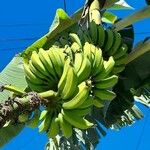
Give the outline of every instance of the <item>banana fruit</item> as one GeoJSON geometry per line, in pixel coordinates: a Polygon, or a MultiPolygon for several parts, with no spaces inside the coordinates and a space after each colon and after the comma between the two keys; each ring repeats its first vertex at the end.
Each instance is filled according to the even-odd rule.
{"type": "Polygon", "coordinates": [[[99,25],[99,18],[96,19],[97,14],[97,10],[91,14],[94,19],[89,22],[87,27],[79,27],[79,32],[60,34],[54,44],[49,47],[46,44],[47,50],[41,48],[31,53],[31,57],[27,60],[25,60],[23,65],[24,67],[25,78],[30,90],[38,93],[41,98],[47,99],[49,103],[41,113],[39,111],[35,111],[31,119],[29,118],[27,125],[33,128],[35,128],[40,121],[39,132],[46,132],[49,138],[53,139],[60,134],[69,139],[72,136],[74,128],[86,130],[87,129],[93,127],[94,124],[86,119],[92,112],[92,108],[95,107],[101,109],[105,106],[105,102],[113,100],[117,95],[113,92],[113,87],[118,83],[118,74],[124,70],[128,51],[128,46],[123,41],[120,33],[110,28],[104,28],[103,25],[99,25]]]}

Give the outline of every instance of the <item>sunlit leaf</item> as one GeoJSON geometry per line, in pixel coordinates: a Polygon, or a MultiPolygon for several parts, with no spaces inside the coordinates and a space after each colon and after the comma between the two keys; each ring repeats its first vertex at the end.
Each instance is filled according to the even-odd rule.
{"type": "Polygon", "coordinates": [[[133,7],[128,4],[128,3],[123,0],[119,0],[121,1],[115,3],[110,9],[112,10],[116,10],[127,9],[133,9],[133,7]]]}
{"type": "MultiPolygon", "coordinates": [[[[12,60],[0,74],[0,83],[1,85],[6,84],[11,84],[16,86],[23,90],[25,89],[27,85],[24,76],[24,74],[22,62],[22,58],[18,56],[17,56],[12,59],[12,60]]],[[[17,124],[15,125],[10,125],[4,128],[0,129],[0,146],[3,146],[5,144],[14,137],[18,135],[24,126],[22,125],[17,124]]],[[[11,93],[9,92],[4,91],[0,93],[0,102],[3,102],[8,99],[9,96],[11,96],[11,93]]]]}
{"type": "Polygon", "coordinates": [[[115,29],[118,31],[126,27],[127,26],[128,26],[135,23],[136,22],[150,17],[150,12],[149,14],[150,10],[150,6],[146,6],[148,7],[143,8],[140,10],[136,12],[131,15],[130,15],[122,20],[117,22],[115,25],[115,29]]]}
{"type": "Polygon", "coordinates": [[[110,12],[106,11],[103,15],[102,17],[102,21],[106,23],[115,24],[113,23],[117,20],[117,16],[110,12]]]}

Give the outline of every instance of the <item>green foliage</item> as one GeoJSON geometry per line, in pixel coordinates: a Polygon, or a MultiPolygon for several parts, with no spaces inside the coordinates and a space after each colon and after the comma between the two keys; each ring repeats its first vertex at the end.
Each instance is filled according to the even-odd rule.
{"type": "MultiPolygon", "coordinates": [[[[105,136],[106,134],[105,130],[103,126],[107,128],[110,127],[117,129],[119,129],[124,126],[133,124],[135,120],[141,119],[143,116],[142,112],[135,106],[133,94],[130,90],[132,88],[136,90],[140,89],[145,83],[149,82],[150,75],[149,68],[150,64],[149,60],[150,56],[149,49],[144,45],[149,44],[149,41],[142,42],[135,48],[144,53],[135,52],[133,58],[131,53],[130,58],[131,55],[131,60],[124,71],[120,76],[119,82],[113,90],[117,93],[117,97],[111,102],[107,102],[103,110],[95,109],[94,107],[90,117],[88,116],[91,121],[95,122],[99,125],[95,128],[88,129],[87,131],[75,130],[72,137],[68,139],[61,137],[57,137],[56,139],[50,140],[50,144],[47,144],[47,149],[57,148],[58,145],[63,149],[68,149],[68,141],[70,144],[72,149],[81,149],[85,144],[88,149],[93,149],[99,141],[100,135],[105,136]],[[125,118],[122,121],[122,115],[125,118]],[[126,109],[128,112],[127,114],[126,109]]],[[[26,49],[22,54],[25,58],[29,58],[32,51],[37,50],[40,48],[49,49],[54,42],[62,35],[68,34],[68,32],[77,31],[78,27],[78,22],[80,18],[83,9],[81,9],[75,13],[72,17],[69,17],[62,9],[58,9],[54,20],[50,29],[48,33],[41,38],[26,49]]],[[[120,32],[124,40],[128,44],[129,48],[129,53],[133,48],[134,34],[133,27],[131,24],[142,19],[150,17],[150,6],[147,7],[120,21],[116,22],[117,16],[107,11],[103,14],[103,20],[104,22],[113,24],[115,22],[115,29],[120,32]],[[128,41],[125,39],[129,39],[128,41]]],[[[12,60],[9,64],[0,74],[0,84],[11,84],[17,86],[23,90],[26,88],[27,84],[25,80],[22,62],[22,59],[19,55],[12,60]]],[[[2,146],[14,137],[21,131],[24,126],[20,124],[8,126],[0,130],[0,146],[2,146]]],[[[109,5],[111,4],[111,9],[115,9],[119,10],[122,9],[133,9],[125,3],[122,4],[118,2],[112,6],[112,1],[109,5]]],[[[0,102],[4,102],[13,94],[5,91],[0,94],[0,102]]],[[[144,89],[140,94],[142,95],[146,95],[144,89]]],[[[146,102],[141,101],[145,104],[146,102]]],[[[149,1],[146,2],[149,4],[149,1]]]]}
{"type": "MultiPolygon", "coordinates": [[[[22,62],[22,58],[18,56],[17,56],[13,58],[13,59],[7,66],[0,74],[0,83],[1,85],[10,84],[14,85],[18,87],[23,90],[26,88],[27,84],[24,77],[24,74],[22,62]]],[[[15,136],[22,130],[23,126],[24,125],[15,124],[17,125],[13,125],[3,128],[4,129],[0,129],[0,146],[3,146],[5,144],[15,136]]],[[[12,93],[5,91],[4,91],[0,93],[0,102],[5,102],[12,94],[12,93]]]]}

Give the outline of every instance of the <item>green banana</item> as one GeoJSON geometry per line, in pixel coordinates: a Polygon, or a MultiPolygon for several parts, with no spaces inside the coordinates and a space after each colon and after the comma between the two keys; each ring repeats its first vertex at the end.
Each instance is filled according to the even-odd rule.
{"type": "Polygon", "coordinates": [[[40,97],[48,99],[52,99],[59,98],[57,97],[58,93],[52,90],[47,90],[49,91],[45,91],[37,94],[40,96],[40,97]]]}
{"type": "Polygon", "coordinates": [[[74,33],[70,33],[69,36],[72,42],[75,42],[80,46],[78,47],[82,48],[82,44],[80,39],[78,35],[74,33]]]}
{"type": "Polygon", "coordinates": [[[71,63],[69,57],[65,62],[62,75],[59,81],[58,86],[58,93],[62,93],[63,90],[66,83],[66,80],[67,74],[70,64],[71,63]]]}
{"type": "Polygon", "coordinates": [[[46,80],[48,79],[47,76],[44,75],[38,70],[34,67],[31,60],[29,60],[29,68],[32,73],[36,76],[41,79],[46,80]]]}
{"type": "Polygon", "coordinates": [[[84,31],[83,34],[84,44],[86,42],[93,43],[93,42],[92,38],[91,38],[89,33],[87,32],[89,31],[84,31]]]}
{"type": "Polygon", "coordinates": [[[118,50],[122,43],[122,39],[120,33],[119,33],[116,31],[114,31],[114,36],[115,38],[113,46],[112,46],[110,50],[109,48],[108,54],[109,56],[113,56],[117,51],[118,50]]]}
{"type": "Polygon", "coordinates": [[[60,113],[58,115],[58,119],[60,126],[61,129],[63,134],[66,138],[68,138],[72,136],[72,125],[65,120],[63,115],[60,113]]]}
{"type": "Polygon", "coordinates": [[[107,51],[105,52],[109,51],[112,46],[114,42],[114,31],[113,33],[112,29],[107,29],[105,30],[106,34],[105,32],[106,38],[105,37],[104,49],[103,47],[104,51],[107,51]]]}
{"type": "Polygon", "coordinates": [[[45,75],[49,77],[49,73],[47,71],[45,67],[41,61],[37,52],[35,51],[33,51],[31,56],[31,60],[34,67],[38,70],[45,75]]]}
{"type": "Polygon", "coordinates": [[[128,46],[127,45],[123,43],[119,49],[115,52],[113,56],[115,58],[113,59],[118,59],[126,54],[127,50],[128,50],[128,46]]]}
{"type": "Polygon", "coordinates": [[[75,92],[77,87],[78,81],[77,75],[76,75],[74,67],[70,64],[69,65],[68,70],[66,74],[66,78],[65,85],[61,93],[62,100],[63,99],[68,99],[73,96],[74,92],[75,92]]]}
{"type": "Polygon", "coordinates": [[[29,64],[28,66],[25,62],[24,65],[24,67],[25,75],[29,82],[31,82],[35,84],[44,84],[45,82],[45,81],[38,77],[33,74],[29,67],[29,64]]]}
{"type": "Polygon", "coordinates": [[[92,76],[95,76],[100,73],[103,68],[103,62],[102,53],[101,49],[96,47],[94,54],[94,58],[93,65],[92,74],[91,72],[92,76]]]}
{"type": "Polygon", "coordinates": [[[76,72],[80,72],[79,71],[82,65],[83,60],[83,56],[84,57],[82,53],[75,53],[74,67],[76,72]]]}
{"type": "Polygon", "coordinates": [[[91,38],[94,44],[97,44],[98,34],[98,26],[97,28],[98,25],[93,21],[92,20],[89,24],[89,32],[91,36],[91,38]]]}
{"type": "Polygon", "coordinates": [[[91,50],[92,44],[89,44],[87,41],[84,45],[83,50],[85,58],[86,56],[90,61],[91,63],[92,61],[92,55],[91,50]]]}
{"type": "Polygon", "coordinates": [[[98,97],[94,97],[93,101],[93,105],[98,108],[102,108],[104,105],[103,101],[101,101],[98,97]]]}
{"type": "Polygon", "coordinates": [[[101,25],[99,25],[98,28],[98,37],[97,44],[100,48],[104,46],[105,38],[105,31],[103,26],[101,25]]]}
{"type": "Polygon", "coordinates": [[[55,71],[56,72],[58,77],[60,78],[62,74],[63,70],[63,65],[61,61],[61,59],[57,51],[59,50],[54,49],[54,48],[53,46],[50,50],[49,48],[48,54],[51,61],[53,65],[53,67],[55,71]]]}
{"type": "Polygon", "coordinates": [[[80,84],[83,80],[84,81],[87,80],[91,72],[91,63],[87,57],[83,57],[82,65],[81,66],[78,72],[77,73],[78,79],[80,84]]]}
{"type": "Polygon", "coordinates": [[[115,60],[115,66],[123,65],[124,63],[124,66],[127,59],[127,54],[115,60]]]}
{"type": "Polygon", "coordinates": [[[34,113],[33,117],[26,123],[27,126],[31,128],[36,128],[38,126],[40,115],[40,111],[39,110],[35,110],[34,113]]]}
{"type": "Polygon", "coordinates": [[[48,113],[48,110],[43,110],[40,115],[39,120],[43,120],[48,113]]]}
{"type": "MultiPolygon", "coordinates": [[[[52,78],[54,77],[48,76],[50,77],[45,76],[42,74],[40,73],[42,72],[40,72],[33,66],[31,61],[29,61],[29,67],[32,73],[36,76],[42,80],[44,81],[42,82],[46,84],[50,87],[48,88],[52,88],[55,84],[56,81],[52,78]]],[[[31,82],[32,82],[32,81],[31,80],[31,82]]]]}
{"type": "Polygon", "coordinates": [[[98,82],[102,79],[103,79],[109,75],[113,69],[115,64],[115,62],[112,56],[108,58],[110,59],[108,61],[104,63],[104,68],[100,73],[95,76],[93,80],[96,82],[98,82]]]}
{"type": "Polygon", "coordinates": [[[78,53],[82,51],[81,47],[77,44],[79,43],[73,42],[71,46],[71,51],[72,49],[73,53],[78,53]]]}
{"type": "Polygon", "coordinates": [[[93,97],[92,96],[88,96],[88,97],[79,107],[78,105],[78,109],[84,109],[92,106],[93,104],[93,97]]]}
{"type": "Polygon", "coordinates": [[[68,113],[71,112],[78,116],[83,116],[81,117],[88,115],[91,111],[91,107],[87,107],[89,108],[80,109],[76,108],[78,109],[66,110],[64,111],[67,111],[68,113]]]}
{"type": "Polygon", "coordinates": [[[92,127],[93,125],[94,124],[85,119],[81,117],[75,115],[74,113],[70,112],[69,113],[62,109],[61,112],[65,120],[73,126],[80,129],[87,129],[92,127]]]}
{"type": "Polygon", "coordinates": [[[46,69],[49,73],[50,78],[52,76],[53,79],[57,81],[58,79],[56,75],[56,72],[54,70],[53,65],[49,57],[48,52],[49,51],[46,51],[41,48],[40,47],[39,52],[38,54],[41,61],[46,69]]]}
{"type": "Polygon", "coordinates": [[[113,87],[118,81],[118,76],[114,75],[111,76],[107,78],[99,80],[101,81],[95,83],[95,88],[100,89],[107,89],[113,87]]]}
{"type": "Polygon", "coordinates": [[[105,90],[95,89],[93,91],[94,96],[97,97],[102,100],[113,100],[116,96],[117,95],[113,92],[109,90],[105,90]]]}
{"type": "Polygon", "coordinates": [[[43,132],[46,131],[47,132],[48,131],[51,124],[53,113],[52,112],[48,112],[45,117],[42,121],[38,128],[39,128],[39,132],[43,132]]]}
{"type": "Polygon", "coordinates": [[[73,51],[70,46],[66,45],[63,53],[67,56],[65,56],[66,60],[68,57],[71,59],[72,62],[74,57],[73,55],[73,51]]]}
{"type": "Polygon", "coordinates": [[[53,138],[57,136],[58,133],[59,135],[59,124],[57,120],[58,118],[57,119],[55,115],[52,119],[51,124],[49,130],[47,134],[49,138],[53,138]]]}
{"type": "Polygon", "coordinates": [[[52,47],[54,48],[52,48],[55,52],[56,50],[56,52],[59,56],[61,61],[61,65],[63,69],[64,63],[66,58],[64,52],[65,48],[52,47]]]}
{"type": "Polygon", "coordinates": [[[48,90],[49,88],[49,86],[48,85],[38,84],[34,84],[29,81],[28,80],[28,79],[25,80],[27,81],[29,88],[30,86],[31,91],[39,92],[43,92],[48,90]]]}
{"type": "Polygon", "coordinates": [[[82,105],[83,102],[86,101],[87,97],[88,99],[89,92],[91,88],[91,85],[87,85],[87,83],[86,82],[82,82],[78,87],[79,87],[79,92],[75,95],[76,96],[71,99],[71,100],[64,103],[62,104],[64,105],[62,105],[64,109],[73,109],[77,108],[81,105],[82,105]]]}
{"type": "Polygon", "coordinates": [[[115,66],[112,72],[115,74],[117,74],[121,72],[125,69],[125,65],[118,65],[120,66],[115,66]]]}

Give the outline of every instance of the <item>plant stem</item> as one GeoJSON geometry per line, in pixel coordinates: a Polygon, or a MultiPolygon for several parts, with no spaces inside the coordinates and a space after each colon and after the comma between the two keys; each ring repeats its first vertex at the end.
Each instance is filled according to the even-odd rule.
{"type": "Polygon", "coordinates": [[[19,89],[18,88],[11,85],[4,85],[0,87],[2,91],[5,90],[12,92],[13,92],[18,96],[22,96],[27,93],[25,93],[25,92],[19,89]]]}
{"type": "Polygon", "coordinates": [[[126,60],[126,64],[130,63],[131,62],[144,54],[148,52],[150,52],[150,40],[148,40],[148,41],[144,43],[140,46],[139,46],[132,51],[129,55],[126,60]]]}
{"type": "Polygon", "coordinates": [[[45,92],[39,93],[38,92],[39,96],[41,96],[43,98],[55,98],[57,96],[57,92],[52,91],[54,90],[50,90],[45,92]]]}
{"type": "Polygon", "coordinates": [[[17,120],[19,115],[25,112],[31,112],[37,109],[42,105],[44,105],[44,106],[48,104],[50,102],[46,99],[41,97],[38,93],[34,92],[29,92],[31,93],[27,93],[24,97],[21,98],[17,97],[13,98],[9,98],[9,99],[4,102],[6,103],[0,103],[0,128],[2,128],[5,124],[8,121],[13,120],[11,121],[15,121],[17,120]]]}
{"type": "Polygon", "coordinates": [[[150,6],[148,6],[144,8],[137,12],[136,12],[133,14],[120,21],[115,24],[115,30],[118,31],[126,27],[127,26],[132,24],[143,19],[148,18],[150,17],[150,6]]]}

